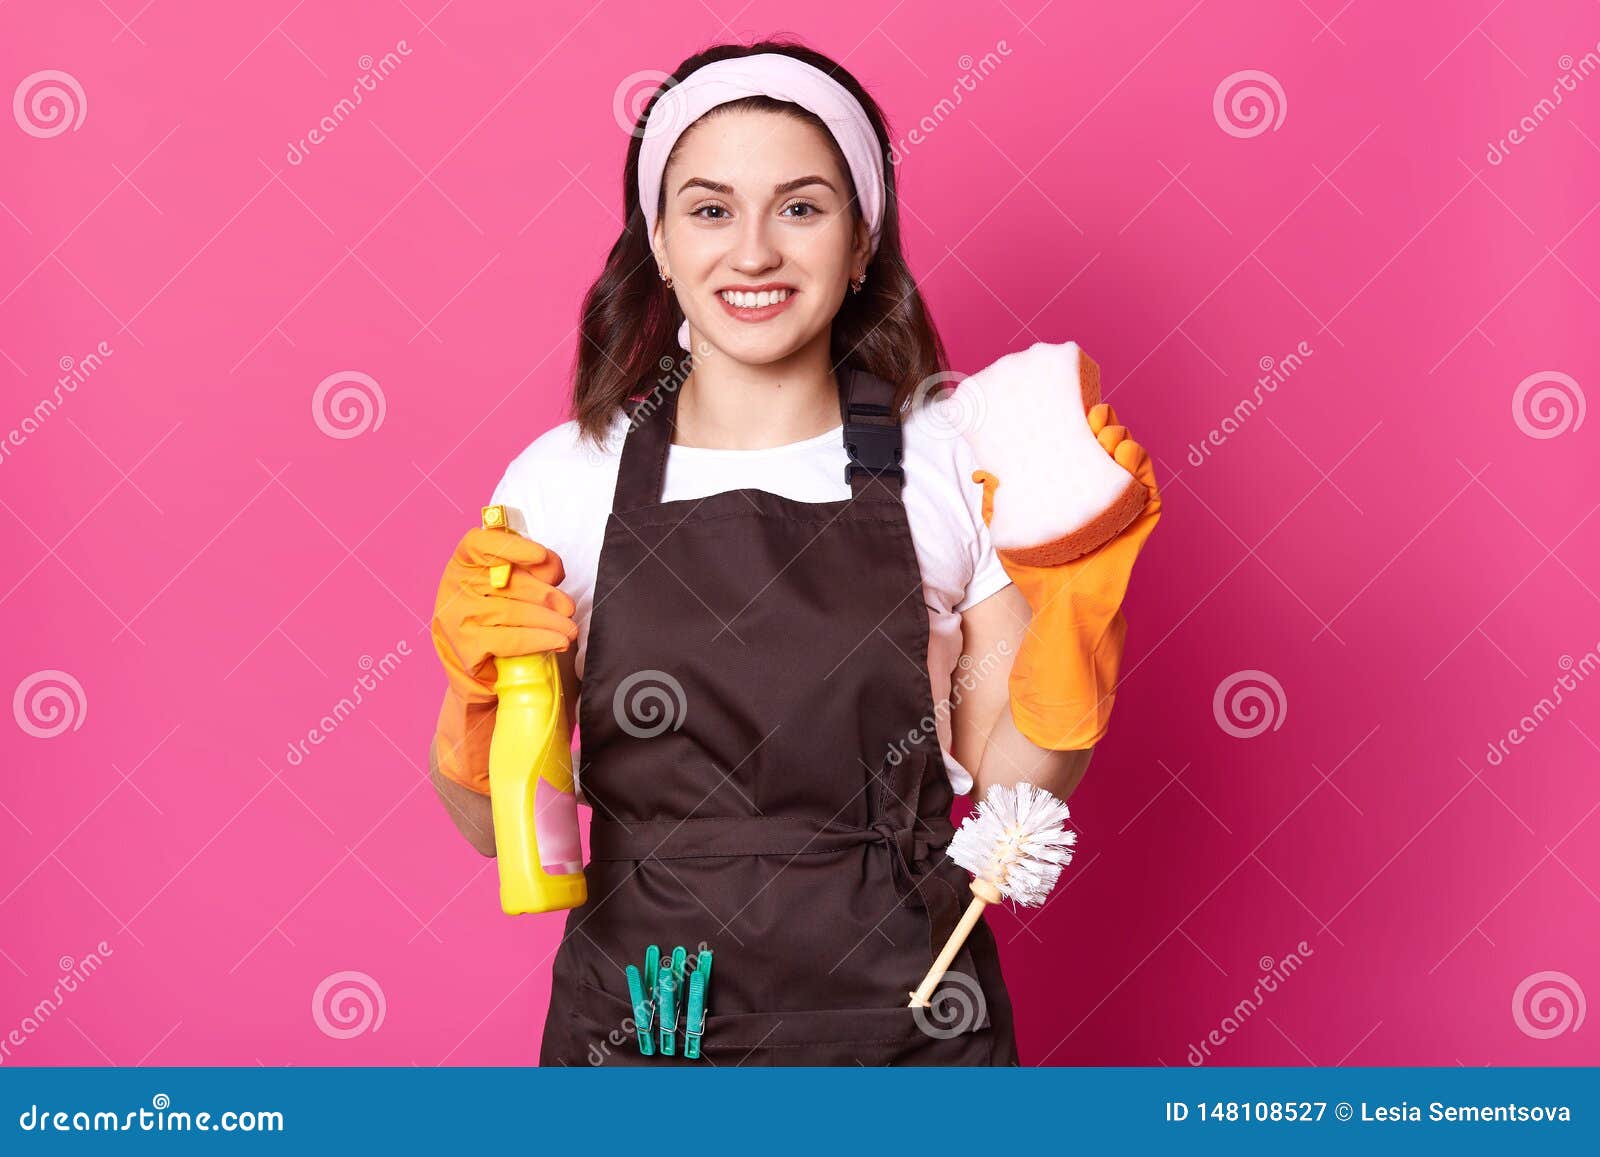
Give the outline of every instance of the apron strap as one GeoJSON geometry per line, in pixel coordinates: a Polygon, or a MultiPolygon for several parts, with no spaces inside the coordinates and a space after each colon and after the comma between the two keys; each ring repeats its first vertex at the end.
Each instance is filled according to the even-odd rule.
{"type": "Polygon", "coordinates": [[[675,415],[679,386],[667,390],[653,390],[627,407],[629,421],[620,456],[618,476],[613,501],[613,511],[620,513],[658,504],[662,493],[667,455],[675,425],[675,415]]]}
{"type": "MultiPolygon", "coordinates": [[[[836,373],[839,383],[843,441],[847,453],[846,478],[856,499],[872,494],[898,500],[904,479],[902,429],[894,403],[895,386],[883,379],[851,366],[841,366],[836,373]]],[[[620,458],[612,509],[619,514],[660,503],[669,448],[676,425],[676,408],[680,388],[655,390],[625,406],[630,419],[620,458]]]]}
{"type": "Polygon", "coordinates": [[[850,367],[844,384],[843,437],[848,459],[844,475],[856,499],[875,493],[898,499],[904,479],[902,426],[894,403],[895,387],[884,378],[850,367]]]}

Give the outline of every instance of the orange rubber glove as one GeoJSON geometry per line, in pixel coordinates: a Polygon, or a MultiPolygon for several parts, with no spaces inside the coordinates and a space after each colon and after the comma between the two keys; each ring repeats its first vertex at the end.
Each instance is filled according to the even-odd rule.
{"type": "MultiPolygon", "coordinates": [[[[1094,746],[1108,729],[1127,625],[1121,610],[1134,562],[1160,517],[1161,500],[1149,454],[1131,438],[1109,405],[1100,403],[1087,412],[1090,428],[1103,448],[1146,487],[1150,495],[1141,513],[1117,536],[1090,553],[1054,567],[1030,566],[998,552],[1004,568],[1034,612],[1009,677],[1011,714],[1018,731],[1038,746],[1050,750],[1078,750],[1094,746]]],[[[984,487],[982,513],[987,525],[991,517],[994,492],[1001,480],[982,468],[971,476],[984,487]]]]}
{"type": "Polygon", "coordinates": [[[446,566],[438,588],[431,638],[449,680],[435,735],[437,765],[445,777],[480,794],[488,795],[489,750],[497,703],[495,657],[566,651],[578,636],[574,601],[556,585],[564,578],[564,567],[556,552],[509,530],[474,528],[463,536],[446,566]],[[510,580],[502,589],[490,586],[489,567],[510,564],[510,580]]]}

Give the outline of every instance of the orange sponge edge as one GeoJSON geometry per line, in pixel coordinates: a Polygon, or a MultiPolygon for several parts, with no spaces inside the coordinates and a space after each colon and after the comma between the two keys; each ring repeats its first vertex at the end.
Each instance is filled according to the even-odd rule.
{"type": "Polygon", "coordinates": [[[1059,539],[1033,547],[1000,549],[996,552],[1005,560],[1028,566],[1049,567],[1069,562],[1100,547],[1121,533],[1143,510],[1149,499],[1149,492],[1143,483],[1130,476],[1127,486],[1117,498],[1102,514],[1086,525],[1059,539]]]}

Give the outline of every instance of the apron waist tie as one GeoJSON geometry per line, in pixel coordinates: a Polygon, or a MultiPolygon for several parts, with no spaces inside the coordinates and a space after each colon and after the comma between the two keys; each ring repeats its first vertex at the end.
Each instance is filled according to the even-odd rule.
{"type": "Polygon", "coordinates": [[[888,847],[896,890],[902,900],[911,900],[926,911],[929,923],[929,962],[939,953],[958,921],[963,907],[965,873],[942,854],[954,830],[948,819],[916,821],[915,826],[899,827],[882,818],[865,829],[826,825],[793,817],[699,817],[650,821],[620,821],[596,816],[590,824],[590,860],[598,861],[688,860],[727,857],[819,855],[876,843],[888,847]],[[937,854],[937,858],[919,871],[915,864],[937,854]]]}

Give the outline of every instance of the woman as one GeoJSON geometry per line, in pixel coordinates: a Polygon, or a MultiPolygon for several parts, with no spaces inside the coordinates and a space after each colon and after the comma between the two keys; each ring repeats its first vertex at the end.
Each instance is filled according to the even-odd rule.
{"type": "MultiPolygon", "coordinates": [[[[579,792],[593,810],[587,904],[571,911],[556,959],[540,1063],[683,1063],[635,1049],[624,969],[651,944],[711,947],[716,959],[702,1048],[713,1064],[1017,1064],[1012,1012],[992,934],[980,921],[946,983],[965,987],[963,1015],[947,1025],[905,1005],[968,900],[966,875],[945,856],[953,795],[1027,779],[1064,799],[1082,778],[1109,706],[1109,682],[1088,699],[1102,723],[1040,745],[1013,723],[1013,660],[1038,622],[1018,569],[996,556],[986,533],[991,488],[974,486],[971,449],[908,400],[946,361],[902,254],[884,117],[856,80],[822,54],[780,42],[715,47],[682,63],[642,115],[626,159],[626,225],[584,304],[572,419],[541,436],[511,463],[495,492],[524,538],[478,529],[464,536],[441,581],[434,636],[450,680],[432,756],[436,788],[475,848],[494,854],[486,772],[495,656],[556,650],[580,727],[579,792]],[[503,590],[488,586],[487,567],[510,561],[514,578],[503,590]]],[[[1058,621],[1051,652],[1081,656],[1089,684],[1114,668],[1122,632],[1105,621],[1090,647],[1071,645],[1058,621]]],[[[1108,451],[1127,438],[1103,406],[1094,421],[1108,451]]],[[[1137,553],[1138,525],[1100,552],[1137,553]]]]}

